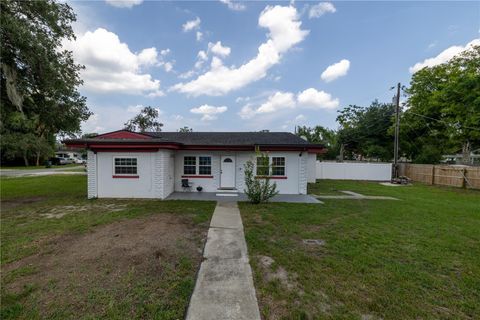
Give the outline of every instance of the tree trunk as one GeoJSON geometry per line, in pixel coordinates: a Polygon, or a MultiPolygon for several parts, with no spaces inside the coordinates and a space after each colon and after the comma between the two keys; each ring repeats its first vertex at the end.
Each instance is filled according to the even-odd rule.
{"type": "Polygon", "coordinates": [[[469,165],[470,163],[470,143],[471,142],[467,141],[463,144],[462,149],[462,163],[465,165],[469,165]]]}
{"type": "Polygon", "coordinates": [[[41,156],[40,152],[37,152],[36,155],[36,166],[39,166],[40,164],[40,154],[41,156]]]}
{"type": "Polygon", "coordinates": [[[27,166],[29,166],[28,158],[26,153],[24,153],[23,156],[25,166],[29,167],[27,166]]]}

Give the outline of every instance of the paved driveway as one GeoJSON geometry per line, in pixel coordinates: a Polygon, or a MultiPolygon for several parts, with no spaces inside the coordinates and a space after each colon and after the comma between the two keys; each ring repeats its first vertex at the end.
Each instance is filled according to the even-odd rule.
{"type": "Polygon", "coordinates": [[[29,169],[0,169],[0,177],[13,177],[32,176],[36,176],[56,174],[87,174],[83,171],[78,171],[78,169],[84,168],[83,164],[78,166],[54,168],[29,169]]]}

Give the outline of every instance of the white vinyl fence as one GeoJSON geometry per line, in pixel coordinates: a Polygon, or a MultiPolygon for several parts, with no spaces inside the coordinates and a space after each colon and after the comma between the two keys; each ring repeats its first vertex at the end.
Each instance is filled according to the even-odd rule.
{"type": "Polygon", "coordinates": [[[316,179],[329,179],[352,180],[362,180],[385,181],[391,180],[392,168],[392,163],[377,163],[355,162],[326,162],[316,161],[316,179]]]}

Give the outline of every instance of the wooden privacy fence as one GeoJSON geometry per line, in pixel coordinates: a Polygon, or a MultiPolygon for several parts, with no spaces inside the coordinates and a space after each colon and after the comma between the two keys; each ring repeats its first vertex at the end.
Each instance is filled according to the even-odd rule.
{"type": "Polygon", "coordinates": [[[476,189],[480,189],[480,168],[476,167],[437,165],[406,164],[405,164],[401,164],[401,175],[407,176],[410,180],[421,182],[432,185],[440,185],[476,189]]]}

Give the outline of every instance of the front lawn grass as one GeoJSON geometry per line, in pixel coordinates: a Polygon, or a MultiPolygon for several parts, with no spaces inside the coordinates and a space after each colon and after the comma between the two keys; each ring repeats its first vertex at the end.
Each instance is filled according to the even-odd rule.
{"type": "Polygon", "coordinates": [[[336,181],[323,181],[308,186],[311,193],[336,193],[341,190],[348,190],[367,195],[379,195],[396,197],[401,201],[375,200],[323,200],[325,204],[300,204],[270,203],[262,205],[240,204],[261,312],[266,319],[480,319],[480,191],[434,187],[418,184],[400,187],[387,187],[374,182],[336,181]],[[318,239],[324,241],[323,245],[304,244],[302,239],[318,239]],[[265,263],[265,256],[274,259],[272,264],[265,263]]]}
{"type": "Polygon", "coordinates": [[[209,221],[215,206],[215,202],[197,201],[122,200],[108,199],[86,200],[86,176],[53,176],[1,179],[1,206],[2,210],[1,239],[1,319],[91,319],[95,318],[112,319],[178,319],[183,317],[193,288],[209,221]]]}
{"type": "Polygon", "coordinates": [[[83,165],[82,164],[70,163],[71,164],[59,165],[53,165],[49,168],[45,168],[47,167],[44,165],[34,166],[36,165],[22,166],[1,166],[0,169],[11,170],[30,170],[43,169],[63,168],[69,168],[79,166],[83,165]]]}

